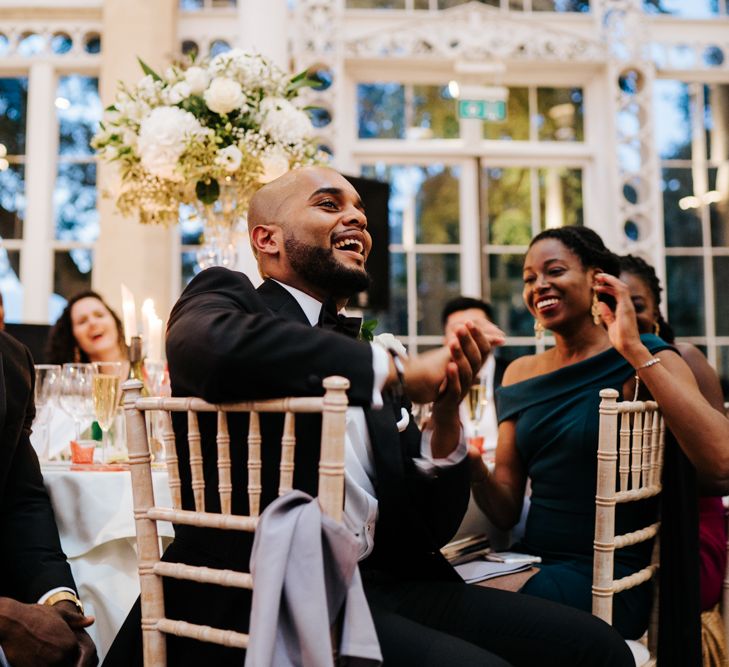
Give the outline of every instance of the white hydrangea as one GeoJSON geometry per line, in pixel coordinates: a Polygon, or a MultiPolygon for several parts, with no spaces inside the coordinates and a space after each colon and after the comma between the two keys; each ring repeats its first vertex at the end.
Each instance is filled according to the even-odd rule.
{"type": "Polygon", "coordinates": [[[151,174],[163,179],[178,180],[175,168],[180,157],[185,150],[187,141],[193,137],[199,136],[203,133],[203,129],[193,114],[176,107],[162,106],[154,109],[141,121],[138,143],[138,149],[142,165],[151,174]]]}
{"type": "Polygon", "coordinates": [[[171,105],[175,105],[178,104],[191,95],[191,89],[189,85],[186,81],[181,81],[164,90],[167,103],[171,105]]]}
{"type": "Polygon", "coordinates": [[[245,101],[245,97],[240,84],[236,81],[223,77],[216,77],[212,81],[203,96],[206,104],[211,111],[220,114],[226,114],[241,107],[245,101]]]}
{"type": "Polygon", "coordinates": [[[195,66],[190,66],[185,72],[185,80],[190,88],[191,94],[196,95],[201,95],[207,87],[210,79],[207,71],[201,67],[195,66]]]}
{"type": "Polygon", "coordinates": [[[285,144],[297,144],[312,134],[313,128],[309,118],[305,112],[297,108],[285,98],[275,97],[263,99],[260,105],[261,125],[261,131],[267,134],[275,141],[285,144]]]}
{"type": "Polygon", "coordinates": [[[218,152],[215,162],[224,168],[227,172],[235,172],[240,166],[242,159],[242,153],[238,147],[234,145],[229,145],[218,152]]]}

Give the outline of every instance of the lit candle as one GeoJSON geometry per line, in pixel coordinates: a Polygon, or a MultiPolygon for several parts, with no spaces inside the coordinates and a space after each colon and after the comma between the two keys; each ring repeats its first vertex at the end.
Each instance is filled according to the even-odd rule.
{"type": "Polygon", "coordinates": [[[136,311],[134,295],[124,284],[121,284],[122,302],[124,333],[127,346],[131,346],[131,337],[138,335],[136,319],[136,311]]]}
{"type": "Polygon", "coordinates": [[[161,319],[155,316],[154,318],[150,320],[150,329],[148,351],[148,358],[152,361],[162,361],[162,327],[163,323],[161,319]]]}
{"type": "Polygon", "coordinates": [[[144,300],[141,310],[142,316],[142,330],[143,340],[147,348],[147,354],[149,354],[150,330],[151,332],[150,326],[151,322],[156,316],[153,299],[149,298],[144,300]]]}

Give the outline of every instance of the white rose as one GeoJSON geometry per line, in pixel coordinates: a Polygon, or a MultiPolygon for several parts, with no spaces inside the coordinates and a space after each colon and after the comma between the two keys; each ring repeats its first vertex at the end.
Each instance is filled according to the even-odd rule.
{"type": "Polygon", "coordinates": [[[0,158],[4,158],[7,154],[7,149],[5,145],[1,143],[0,144],[0,158]]]}
{"type": "Polygon", "coordinates": [[[210,84],[203,96],[206,104],[211,111],[220,114],[226,114],[240,107],[246,101],[240,84],[233,80],[222,77],[216,77],[210,84]]]}
{"type": "Polygon", "coordinates": [[[142,166],[153,175],[165,179],[177,180],[176,167],[180,156],[185,149],[187,140],[191,137],[202,135],[203,130],[194,115],[176,107],[168,107],[164,106],[156,108],[146,117],[141,121],[138,142],[138,149],[141,160],[142,166]]]}
{"type": "Polygon", "coordinates": [[[263,173],[259,177],[259,182],[265,184],[270,182],[278,178],[289,171],[289,159],[280,151],[275,151],[263,156],[261,162],[263,169],[263,173]]]}
{"type": "Polygon", "coordinates": [[[224,167],[229,172],[235,172],[240,166],[242,159],[242,153],[238,147],[234,145],[230,145],[220,150],[215,160],[216,164],[224,167]]]}
{"type": "Polygon", "coordinates": [[[178,104],[183,100],[189,97],[191,93],[191,89],[188,83],[184,81],[182,81],[175,84],[175,85],[168,89],[167,94],[169,103],[173,105],[178,104]]]}
{"type": "Polygon", "coordinates": [[[261,124],[261,131],[269,135],[273,140],[283,144],[298,144],[313,133],[313,127],[306,113],[298,109],[286,99],[273,97],[265,99],[261,102],[260,109],[262,117],[261,124]]]}
{"type": "Polygon", "coordinates": [[[203,93],[207,87],[209,82],[209,77],[207,72],[202,67],[192,66],[185,71],[185,80],[190,88],[191,94],[195,95],[199,95],[203,93]]]}
{"type": "Polygon", "coordinates": [[[4,170],[8,169],[9,165],[9,164],[8,160],[3,157],[1,158],[0,159],[0,172],[4,171],[4,170]]]}

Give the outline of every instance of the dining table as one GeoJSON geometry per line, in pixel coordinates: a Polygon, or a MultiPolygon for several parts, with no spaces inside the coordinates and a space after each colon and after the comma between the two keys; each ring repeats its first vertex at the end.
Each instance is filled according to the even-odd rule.
{"type": "MultiPolygon", "coordinates": [[[[51,499],[63,549],[66,555],[87,614],[95,617],[95,622],[88,630],[96,645],[100,661],[103,659],[139,593],[131,478],[130,471],[119,466],[110,469],[99,466],[73,466],[68,462],[48,462],[41,465],[45,484],[51,499]]],[[[156,505],[164,507],[172,507],[166,469],[154,469],[152,474],[156,505]]],[[[174,534],[171,524],[160,521],[158,528],[162,549],[168,544],[174,534]]]]}

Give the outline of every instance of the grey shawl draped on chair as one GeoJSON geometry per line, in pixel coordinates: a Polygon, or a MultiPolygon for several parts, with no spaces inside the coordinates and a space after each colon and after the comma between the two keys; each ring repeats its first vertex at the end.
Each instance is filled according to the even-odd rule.
{"type": "Polygon", "coordinates": [[[330,627],[344,610],[338,654],[348,658],[347,664],[353,667],[375,667],[381,664],[382,658],[373,622],[363,589],[357,564],[358,543],[343,525],[322,514],[318,503],[307,494],[299,491],[292,491],[271,503],[261,515],[251,557],[251,571],[254,578],[253,598],[250,622],[250,641],[246,655],[245,667],[333,667],[330,627]]]}

